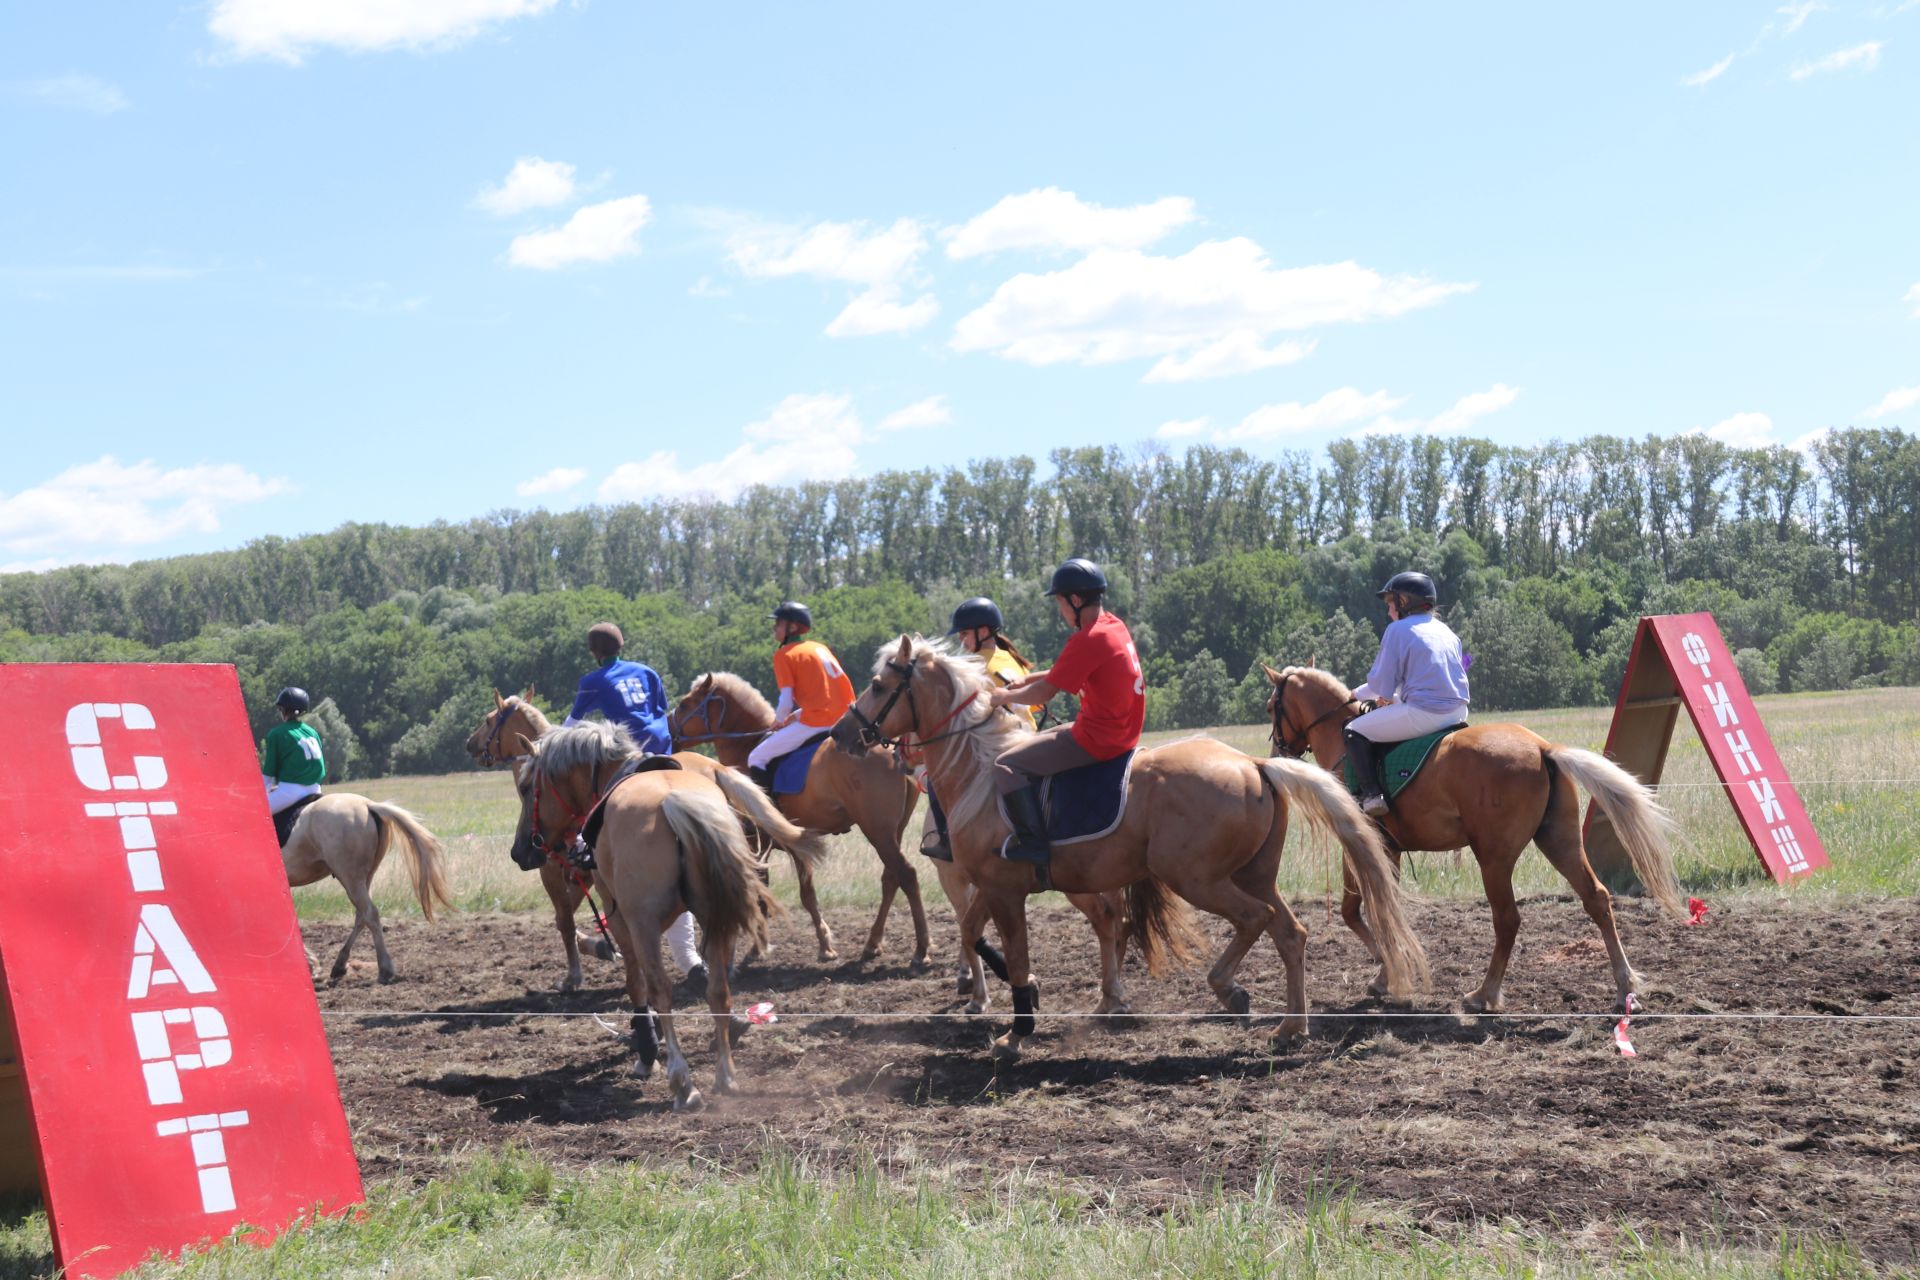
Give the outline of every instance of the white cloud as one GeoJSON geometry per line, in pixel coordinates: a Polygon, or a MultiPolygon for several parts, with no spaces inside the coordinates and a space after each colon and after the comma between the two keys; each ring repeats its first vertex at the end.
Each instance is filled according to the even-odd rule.
{"type": "Polygon", "coordinates": [[[1143,249],[1197,218],[1193,200],[1183,197],[1165,197],[1146,204],[1114,208],[1082,201],[1076,194],[1051,187],[1008,196],[961,226],[944,231],[947,255],[955,260],[1010,250],[1086,251],[1098,248],[1143,249]]]}
{"type": "Polygon", "coordinates": [[[877,425],[877,429],[883,432],[918,429],[946,425],[952,422],[952,413],[945,394],[932,396],[899,409],[883,418],[877,425]]]}
{"type": "Polygon", "coordinates": [[[1204,243],[1178,257],[1152,256],[1133,251],[1097,250],[1068,268],[1043,274],[1021,273],[1001,285],[991,300],[959,320],[950,344],[959,352],[987,351],[1034,366],[1074,361],[1093,365],[1195,352],[1242,333],[1265,337],[1279,331],[1386,318],[1431,305],[1475,286],[1408,276],[1388,277],[1352,262],[1274,270],[1264,250],[1247,238],[1204,243]]]}
{"type": "Polygon", "coordinates": [[[1776,443],[1773,437],[1774,425],[1768,414],[1749,411],[1737,413],[1709,427],[1695,428],[1687,434],[1705,436],[1737,448],[1766,448],[1776,443]]]}
{"type": "MultiPolygon", "coordinates": [[[[1916,308],[1913,314],[1916,318],[1920,318],[1920,283],[1916,283],[1907,291],[1902,300],[1906,302],[1914,303],[1916,308]]],[[[1916,0],[1919,4],[1920,0],[1916,0]]]]}
{"type": "Polygon", "coordinates": [[[113,84],[91,75],[74,74],[11,83],[5,86],[8,92],[56,107],[104,116],[123,110],[131,104],[126,96],[113,84]]]}
{"type": "Polygon", "coordinates": [[[1170,354],[1161,358],[1142,379],[1148,383],[1175,383],[1231,376],[1294,363],[1306,357],[1317,347],[1317,341],[1284,341],[1272,348],[1265,347],[1259,334],[1249,330],[1237,330],[1186,355],[1170,354]]]}
{"type": "Polygon", "coordinates": [[[743,430],[746,440],[723,458],[683,468],[675,451],[659,451],[642,461],[621,465],[599,485],[599,496],[608,502],[708,494],[727,499],[755,485],[780,485],[845,478],[856,472],[855,446],[866,436],[850,396],[827,394],[786,396],[764,420],[748,424],[743,430]]]}
{"type": "Polygon", "coordinates": [[[40,485],[11,495],[0,494],[0,549],[15,555],[62,563],[89,558],[121,558],[134,549],[166,541],[184,534],[218,532],[220,512],[234,506],[261,501],[290,488],[283,478],[264,478],[234,463],[164,469],[151,459],[125,465],[110,455],[68,469],[40,485]]]}
{"type": "Polygon", "coordinates": [[[1781,7],[1775,11],[1788,20],[1782,34],[1790,35],[1798,31],[1813,13],[1829,11],[1829,6],[1817,0],[1802,0],[1802,2],[1781,7]]]}
{"type": "Polygon", "coordinates": [[[1519,389],[1503,384],[1496,384],[1487,390],[1468,394],[1460,398],[1453,406],[1432,418],[1423,428],[1429,434],[1442,434],[1467,430],[1478,418],[1511,406],[1519,397],[1519,389]]]}
{"type": "Polygon", "coordinates": [[[504,21],[547,12],[557,0],[251,0],[214,0],[208,29],[239,57],[269,57],[294,65],[311,49],[330,47],[356,52],[380,51],[403,48],[415,51],[463,42],[504,21]]]}
{"type": "Polygon", "coordinates": [[[1912,408],[1920,403],[1920,386],[1892,389],[1874,406],[1864,410],[1864,416],[1876,419],[1912,408]]]}
{"type": "Polygon", "coordinates": [[[1730,53],[1710,67],[1683,77],[1681,83],[1689,87],[1701,87],[1718,78],[1727,71],[1731,64],[1735,60],[1736,54],[1730,53]]]}
{"type": "Polygon", "coordinates": [[[868,233],[864,223],[821,222],[805,229],[774,226],[752,226],[735,231],[728,239],[728,258],[747,276],[771,278],[801,275],[868,286],[890,283],[908,271],[927,247],[926,235],[918,222],[903,218],[886,228],[868,233]]]}
{"type": "Polygon", "coordinates": [[[548,207],[569,202],[576,195],[575,166],[564,162],[548,161],[538,157],[520,157],[499,187],[484,189],[474,201],[476,206],[499,216],[509,216],[533,208],[548,207]]]}
{"type": "Polygon", "coordinates": [[[1804,80],[1817,74],[1854,68],[1869,71],[1877,67],[1884,42],[1870,41],[1847,49],[1837,51],[1814,61],[1796,66],[1790,73],[1792,79],[1796,81],[1804,80]]]}
{"type": "Polygon", "coordinates": [[[1205,416],[1193,419],[1171,420],[1160,425],[1154,432],[1156,438],[1172,440],[1192,438],[1205,433],[1211,425],[1210,419],[1205,416]]]}
{"type": "Polygon", "coordinates": [[[516,493],[522,496],[540,496],[563,492],[574,487],[586,478],[587,473],[584,469],[561,467],[516,484],[516,493]]]}
{"type": "Polygon", "coordinates": [[[706,299],[730,297],[731,289],[724,285],[716,285],[708,276],[701,276],[688,290],[689,296],[706,299]]]}
{"type": "Polygon", "coordinates": [[[890,284],[874,286],[855,296],[825,330],[830,337],[868,336],[887,333],[908,332],[924,327],[934,319],[939,310],[938,301],[930,294],[923,295],[908,303],[899,302],[899,287],[890,284]]]}
{"type": "Polygon", "coordinates": [[[583,207],[575,212],[563,227],[516,236],[511,243],[508,255],[511,265],[546,270],[581,262],[602,262],[639,253],[638,234],[651,218],[651,208],[646,195],[635,195],[583,207]]]}
{"type": "Polygon", "coordinates": [[[1405,397],[1394,397],[1383,391],[1363,394],[1351,386],[1328,392],[1312,403],[1288,402],[1269,405],[1253,410],[1236,426],[1213,430],[1212,437],[1217,442],[1236,443],[1330,429],[1386,414],[1405,403],[1405,397]]]}

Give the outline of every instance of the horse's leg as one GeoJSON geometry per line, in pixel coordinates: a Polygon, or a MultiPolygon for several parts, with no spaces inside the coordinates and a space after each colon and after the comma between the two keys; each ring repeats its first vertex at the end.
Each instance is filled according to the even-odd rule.
{"type": "Polygon", "coordinates": [[[342,945],[330,972],[330,981],[337,983],[345,976],[351,951],[366,923],[365,915],[360,906],[359,898],[353,886],[342,880],[343,887],[355,907],[354,921],[345,940],[342,945]]]}
{"type": "Polygon", "coordinates": [[[969,886],[971,893],[959,915],[959,933],[963,953],[971,962],[969,969],[971,996],[963,1011],[970,1015],[983,1014],[991,1003],[985,979],[985,967],[977,951],[990,913],[985,894],[969,886]]]}
{"type": "MultiPolygon", "coordinates": [[[[985,1008],[985,981],[983,964],[964,936],[964,930],[957,930],[960,936],[960,963],[957,973],[956,994],[974,996],[967,1012],[978,1013],[985,1008]]],[[[965,917],[972,894],[972,886],[965,874],[952,862],[935,860],[934,865],[939,883],[953,910],[957,923],[965,917]]]]}
{"type": "Polygon", "coordinates": [[[978,889],[980,897],[987,900],[987,909],[1002,936],[1009,981],[1014,990],[1015,1018],[1009,1031],[992,1042],[990,1053],[994,1061],[1011,1062],[1020,1056],[1020,1041],[1034,1032],[1033,1005],[1034,989],[1032,985],[1026,915],[1026,896],[1024,892],[991,894],[983,887],[978,889]]]}
{"type": "Polygon", "coordinates": [[[869,962],[877,958],[881,951],[886,922],[899,888],[899,881],[892,867],[887,864],[882,854],[883,872],[881,884],[881,900],[862,953],[862,962],[869,962]]]}
{"type": "Polygon", "coordinates": [[[818,958],[823,962],[831,962],[839,959],[831,930],[823,919],[818,901],[812,868],[796,860],[794,864],[801,903],[813,925],[818,946],[818,958]]]}
{"type": "Polygon", "coordinates": [[[1504,1009],[1503,987],[1505,975],[1520,925],[1520,915],[1515,899],[1511,878],[1519,850],[1503,851],[1496,855],[1481,856],[1480,863],[1484,889],[1493,913],[1495,944],[1484,981],[1479,989],[1463,998],[1463,1007],[1467,1013],[1498,1013],[1504,1009]]]}
{"type": "Polygon", "coordinates": [[[1594,874],[1584,850],[1576,805],[1569,804],[1560,807],[1558,812],[1567,816],[1553,819],[1536,834],[1535,840],[1550,863],[1569,883],[1581,900],[1586,912],[1599,930],[1606,949],[1620,1007],[1626,1009],[1629,997],[1639,993],[1642,980],[1629,963],[1620,940],[1611,906],[1611,895],[1594,874]]]}
{"type": "MultiPolygon", "coordinates": [[[[1378,963],[1382,959],[1376,942],[1362,914],[1362,897],[1351,867],[1346,865],[1343,857],[1343,891],[1340,911],[1342,920],[1361,942],[1373,959],[1378,963]]],[[[1383,965],[1367,988],[1368,994],[1378,998],[1388,995],[1387,975],[1383,965]]],[[[1389,846],[1388,850],[1397,878],[1401,867],[1401,850],[1389,846]]]]}
{"type": "Polygon", "coordinates": [[[1208,984],[1227,1012],[1248,1020],[1251,1015],[1251,995],[1234,980],[1240,963],[1259,937],[1271,927],[1275,913],[1274,906],[1242,890],[1230,879],[1215,880],[1201,879],[1198,867],[1180,869],[1185,875],[1167,878],[1168,886],[1194,906],[1226,919],[1234,927],[1234,935],[1208,974],[1208,984]]]}
{"type": "Polygon", "coordinates": [[[541,879],[554,908],[556,927],[561,937],[567,960],[567,974],[557,989],[565,994],[579,989],[583,979],[576,921],[576,912],[582,896],[582,890],[562,866],[550,859],[541,866],[541,879]]]}
{"type": "Polygon", "coordinates": [[[703,958],[708,968],[707,1001],[713,1020],[714,1050],[716,1061],[715,1092],[724,1094],[734,1091],[736,1084],[732,1056],[732,1018],[729,976],[733,953],[732,940],[719,937],[712,931],[706,931],[703,958]]]}
{"type": "Polygon", "coordinates": [[[883,863],[883,900],[868,939],[863,958],[871,960],[879,954],[885,922],[896,887],[905,894],[913,918],[916,940],[911,966],[916,971],[924,969],[929,963],[930,935],[917,872],[906,860],[897,837],[894,832],[876,832],[862,827],[883,863]]]}
{"type": "Polygon", "coordinates": [[[1118,894],[1068,894],[1068,901],[1083,913],[1097,936],[1100,953],[1102,997],[1094,1013],[1101,1015],[1123,1015],[1133,1012],[1121,973],[1126,935],[1126,917],[1118,894]]]}
{"type": "Polygon", "coordinates": [[[1307,1005],[1304,987],[1307,932],[1278,891],[1277,878],[1286,835],[1285,822],[1278,822],[1271,830],[1266,844],[1254,859],[1234,874],[1233,879],[1237,887],[1271,906],[1273,914],[1267,930],[1283,963],[1287,988],[1287,1013],[1270,1037],[1275,1040],[1308,1035],[1307,1005]]]}

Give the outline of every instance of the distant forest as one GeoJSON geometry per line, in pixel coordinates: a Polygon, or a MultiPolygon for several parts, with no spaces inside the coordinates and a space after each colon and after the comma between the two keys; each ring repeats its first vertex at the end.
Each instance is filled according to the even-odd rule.
{"type": "Polygon", "coordinates": [[[1472,673],[1476,710],[1584,704],[1611,698],[1639,614],[1713,610],[1754,692],[1920,682],[1920,439],[1898,430],[1843,430],[1808,451],[1734,448],[1702,436],[1588,439],[1517,449],[1475,439],[1382,436],[1269,458],[1210,446],[1151,456],[1110,447],[1056,450],[1044,466],[1024,457],[747,492],[735,501],[693,500],[494,515],[418,528],[359,523],[299,539],[266,538],[230,552],[0,576],[0,661],[142,660],[234,662],[260,731],[275,689],[300,683],[320,698],[336,776],[459,768],[459,740],[498,688],[535,684],[547,705],[563,704],[587,663],[582,637],[590,622],[610,616],[677,695],[701,670],[730,668],[768,685],[767,606],[784,597],[810,601],[823,638],[858,675],[881,641],[903,630],[943,630],[950,607],[970,594],[995,595],[1022,647],[1045,662],[1065,637],[1040,595],[1051,566],[1073,553],[1101,561],[1143,652],[1154,728],[1256,720],[1266,692],[1256,664],[1315,661],[1354,682],[1363,677],[1385,620],[1371,592],[1395,570],[1421,568],[1440,581],[1441,607],[1477,658],[1472,673]]]}

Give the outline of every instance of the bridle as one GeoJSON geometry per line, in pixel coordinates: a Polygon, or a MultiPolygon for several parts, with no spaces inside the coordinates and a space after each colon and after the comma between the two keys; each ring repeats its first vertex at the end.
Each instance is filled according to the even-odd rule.
{"type": "Polygon", "coordinates": [[[694,744],[723,740],[766,737],[766,731],[758,730],[722,732],[719,727],[730,708],[730,701],[716,688],[710,688],[698,705],[690,712],[677,719],[670,713],[668,720],[669,735],[676,747],[682,744],[694,744]],[[706,725],[706,733],[694,736],[685,736],[681,730],[696,715],[706,725]],[[718,715],[713,709],[716,703],[719,707],[718,715]]]}
{"type": "Polygon", "coordinates": [[[991,719],[990,714],[971,724],[950,731],[946,728],[977,701],[983,690],[977,691],[973,697],[957,699],[952,709],[935,724],[929,732],[922,733],[916,699],[911,688],[917,670],[911,663],[904,665],[889,657],[886,667],[900,676],[900,680],[871,719],[860,711],[857,702],[849,705],[847,712],[860,727],[859,740],[868,747],[888,746],[900,751],[903,760],[919,753],[932,743],[977,731],[991,719]],[[896,737],[888,738],[881,726],[904,694],[910,713],[910,729],[896,737]]]}
{"type": "Polygon", "coordinates": [[[497,764],[504,763],[513,757],[501,754],[497,751],[507,725],[520,708],[520,699],[515,695],[506,698],[496,710],[492,719],[492,725],[482,749],[480,763],[483,768],[490,768],[497,764]]]}
{"type": "Polygon", "coordinates": [[[1289,753],[1297,758],[1306,756],[1312,749],[1311,738],[1312,731],[1341,713],[1349,706],[1357,704],[1359,700],[1350,694],[1345,700],[1336,704],[1298,731],[1300,744],[1296,747],[1286,736],[1287,724],[1286,690],[1294,675],[1290,672],[1276,686],[1274,700],[1274,721],[1269,740],[1277,751],[1289,753]]]}
{"type": "Polygon", "coordinates": [[[601,761],[593,763],[590,784],[594,796],[583,812],[572,807],[535,757],[533,763],[535,777],[531,819],[530,844],[534,851],[552,858],[562,857],[582,832],[593,814],[605,797],[600,787],[601,761]],[[542,823],[540,814],[541,790],[543,786],[552,792],[553,799],[566,814],[569,820],[556,844],[549,844],[542,835],[542,823]]]}

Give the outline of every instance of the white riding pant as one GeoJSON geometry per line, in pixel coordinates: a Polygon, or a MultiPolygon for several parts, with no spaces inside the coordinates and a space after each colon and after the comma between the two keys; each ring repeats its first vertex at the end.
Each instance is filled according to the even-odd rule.
{"type": "Polygon", "coordinates": [[[278,780],[262,775],[271,813],[276,815],[305,797],[320,794],[319,784],[296,784],[278,780]]]}
{"type": "Polygon", "coordinates": [[[1360,716],[1344,726],[1378,744],[1405,741],[1467,720],[1467,707],[1463,705],[1448,711],[1436,712],[1405,703],[1396,702],[1360,716]]]}
{"type": "Polygon", "coordinates": [[[685,974],[702,963],[695,936],[694,920],[689,912],[682,912],[667,928],[664,935],[672,962],[685,974]]]}
{"type": "Polygon", "coordinates": [[[773,731],[751,750],[748,760],[749,767],[764,768],[772,761],[799,748],[810,738],[826,731],[822,726],[814,726],[797,720],[787,726],[773,731]]]}

